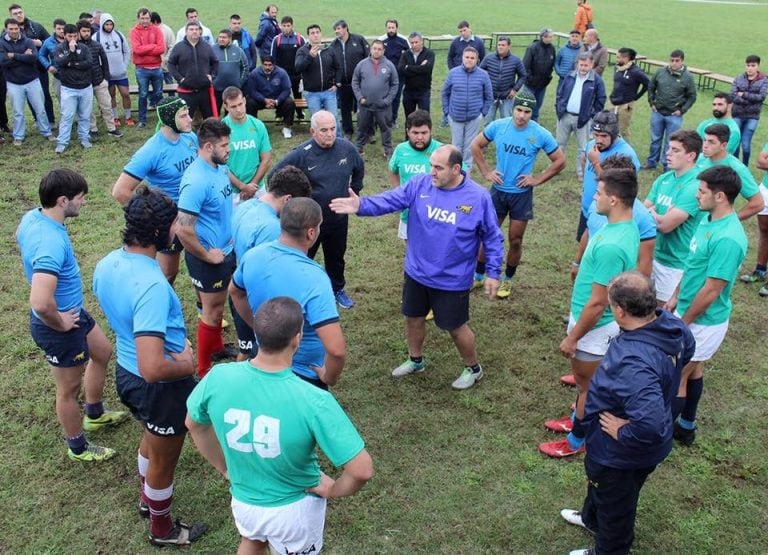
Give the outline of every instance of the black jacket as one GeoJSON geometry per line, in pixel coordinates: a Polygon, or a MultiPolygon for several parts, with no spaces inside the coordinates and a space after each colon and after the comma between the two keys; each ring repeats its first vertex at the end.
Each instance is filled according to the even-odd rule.
{"type": "Polygon", "coordinates": [[[369,53],[369,46],[365,38],[361,35],[350,33],[346,43],[342,42],[340,38],[336,38],[331,44],[331,48],[336,52],[337,57],[341,64],[342,73],[341,82],[344,85],[351,85],[353,74],[355,68],[359,62],[368,57],[369,53]]]}
{"type": "Polygon", "coordinates": [[[435,55],[433,51],[427,48],[423,48],[419,55],[415,56],[412,50],[407,50],[403,52],[398,65],[398,73],[401,77],[405,89],[411,93],[426,92],[431,90],[432,73],[435,61],[435,55]]]}
{"type": "Polygon", "coordinates": [[[621,71],[617,65],[614,75],[614,87],[610,97],[611,103],[616,106],[626,104],[637,100],[643,96],[647,91],[650,80],[646,73],[639,68],[634,62],[627,68],[621,71]]]}
{"type": "Polygon", "coordinates": [[[526,50],[523,61],[526,73],[526,78],[525,83],[529,88],[536,89],[541,89],[547,86],[551,80],[555,62],[556,54],[555,47],[551,44],[545,44],[538,39],[530,44],[526,50]]]}
{"type": "Polygon", "coordinates": [[[58,68],[57,76],[63,86],[73,89],[84,89],[92,85],[92,68],[93,62],[91,56],[90,49],[85,45],[79,42],[76,45],[74,51],[70,51],[68,42],[64,41],[56,46],[53,57],[58,68]]]}
{"type": "Polygon", "coordinates": [[[212,47],[202,39],[194,46],[185,38],[173,47],[167,62],[168,69],[178,83],[180,88],[195,91],[208,88],[211,84],[207,75],[215,76],[218,68],[218,61],[212,47]]]}
{"type": "Polygon", "coordinates": [[[295,70],[302,75],[304,90],[311,92],[322,92],[332,87],[341,85],[342,71],[340,61],[335,50],[330,47],[321,49],[317,57],[312,57],[310,53],[311,44],[307,43],[297,51],[295,63],[295,70]]]}
{"type": "Polygon", "coordinates": [[[81,39],[79,42],[90,48],[91,58],[93,62],[92,71],[92,83],[95,87],[110,76],[108,61],[105,50],[99,42],[91,39],[87,41],[81,39]]]}
{"type": "Polygon", "coordinates": [[[18,41],[11,41],[7,33],[3,32],[0,41],[0,66],[6,81],[19,85],[24,85],[38,78],[37,61],[37,51],[31,39],[27,38],[22,35],[18,41]],[[13,59],[8,57],[8,53],[14,53],[13,59]],[[28,49],[33,52],[30,54],[24,54],[28,49]]]}

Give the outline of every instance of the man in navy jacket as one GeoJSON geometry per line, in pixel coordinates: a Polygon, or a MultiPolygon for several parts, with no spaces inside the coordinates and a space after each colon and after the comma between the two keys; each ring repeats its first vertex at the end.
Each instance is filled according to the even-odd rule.
{"type": "MultiPolygon", "coordinates": [[[[589,484],[582,511],[564,509],[560,515],[569,523],[583,527],[595,534],[595,553],[628,554],[634,538],[634,525],[639,493],[646,479],[671,451],[673,428],[671,404],[677,393],[682,369],[694,354],[695,340],[683,321],[666,311],[656,308],[655,292],[651,280],[638,272],[628,272],[619,275],[608,284],[609,303],[622,333],[613,339],[603,360],[591,381],[582,424],[586,432],[587,455],[584,463],[589,484]]],[[[571,553],[592,553],[591,549],[571,553]]]]}

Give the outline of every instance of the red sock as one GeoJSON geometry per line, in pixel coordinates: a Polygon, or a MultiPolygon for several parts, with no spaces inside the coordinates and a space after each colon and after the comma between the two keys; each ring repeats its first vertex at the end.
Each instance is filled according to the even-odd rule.
{"type": "Polygon", "coordinates": [[[201,320],[198,321],[197,339],[198,373],[201,378],[205,376],[210,369],[211,365],[211,354],[224,350],[224,345],[221,330],[221,323],[216,327],[208,325],[201,320]]]}
{"type": "Polygon", "coordinates": [[[150,510],[150,528],[151,534],[155,537],[165,537],[170,533],[173,528],[173,521],[171,517],[171,508],[173,492],[173,485],[161,490],[156,490],[145,484],[145,494],[150,510]]]}

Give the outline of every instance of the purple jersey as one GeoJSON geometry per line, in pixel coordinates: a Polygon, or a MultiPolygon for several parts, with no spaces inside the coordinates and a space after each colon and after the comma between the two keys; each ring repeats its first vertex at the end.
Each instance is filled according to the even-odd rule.
{"type": "Polygon", "coordinates": [[[487,276],[499,280],[504,250],[504,241],[490,196],[486,189],[465,176],[464,180],[457,188],[443,189],[433,186],[431,175],[422,174],[413,177],[402,187],[370,197],[362,198],[358,216],[374,216],[409,209],[408,222],[408,236],[405,261],[405,272],[416,281],[428,287],[450,291],[463,291],[471,288],[478,251],[481,244],[485,247],[487,276]]]}

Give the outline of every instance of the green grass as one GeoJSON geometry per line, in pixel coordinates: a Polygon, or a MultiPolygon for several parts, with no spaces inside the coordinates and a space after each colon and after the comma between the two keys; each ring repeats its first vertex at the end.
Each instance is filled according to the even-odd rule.
{"type": "MultiPolygon", "coordinates": [[[[501,303],[473,295],[472,321],[487,379],[476,388],[457,395],[449,386],[460,370],[460,361],[448,336],[430,326],[426,344],[428,371],[403,381],[391,381],[388,372],[406,356],[399,305],[403,247],[396,238],[397,216],[352,220],[348,261],[349,292],[359,305],[341,316],[348,343],[348,364],[335,393],[360,428],[374,459],[377,476],[358,496],[331,502],[325,538],[327,553],[561,553],[591,544],[590,536],[561,522],[557,512],[564,507],[579,507],[586,487],[581,460],[552,461],[536,453],[536,444],[551,437],[541,426],[544,418],[564,414],[574,394],[556,384],[567,365],[557,352],[570,293],[568,262],[572,259],[579,200],[570,146],[566,171],[536,192],[536,216],[526,235],[524,256],[510,300],[501,303]]],[[[119,245],[120,211],[108,194],[123,165],[151,132],[128,128],[122,142],[104,138],[88,153],[74,145],[61,159],[53,156],[53,147],[31,131],[24,150],[5,145],[0,153],[0,330],[0,426],[1,430],[0,504],[3,508],[1,553],[149,553],[144,525],[136,515],[135,452],[141,428],[134,423],[92,437],[120,450],[116,460],[89,468],[67,461],[53,409],[53,387],[49,372],[27,329],[27,290],[12,234],[22,213],[37,204],[36,186],[46,170],[62,165],[80,170],[92,187],[83,214],[68,224],[88,291],[95,262],[119,245]]],[[[676,449],[650,478],[640,500],[635,553],[758,553],[766,550],[768,468],[764,426],[768,393],[765,300],[757,298],[756,289],[737,284],[731,328],[723,348],[708,367],[699,438],[692,449],[676,449]]],[[[596,22],[607,46],[630,45],[649,57],[664,58],[672,48],[684,47],[689,64],[728,74],[741,72],[743,57],[761,44],[768,6],[730,6],[658,0],[635,2],[595,1],[596,22]]],[[[546,25],[568,32],[574,8],[572,0],[552,0],[470,3],[394,1],[381,11],[373,2],[280,3],[280,15],[293,14],[299,28],[317,20],[329,34],[332,21],[343,15],[355,33],[379,34],[387,17],[400,17],[402,32],[448,33],[466,16],[478,34],[499,30],[535,30],[546,25]]],[[[194,548],[197,553],[234,552],[238,539],[230,516],[227,487],[188,443],[178,467],[174,513],[187,519],[206,520],[211,530],[194,548]]],[[[229,13],[239,12],[251,31],[257,26],[258,10],[228,0],[211,7],[198,4],[203,22],[214,30],[226,24],[229,13]]],[[[54,16],[78,14],[86,6],[67,0],[57,3],[25,2],[28,15],[49,25],[54,16]]],[[[380,146],[367,148],[366,194],[373,194],[388,186],[380,146]]],[[[642,101],[633,120],[633,140],[641,159],[647,152],[649,114],[642,101]]],[[[187,2],[164,1],[160,12],[174,29],[180,27],[187,2]]],[[[269,124],[277,158],[309,135],[303,126],[289,143],[269,124]]],[[[178,286],[190,329],[196,329],[191,288],[183,273],[178,286]]],[[[111,9],[121,31],[128,32],[136,10],[122,2],[111,9]]],[[[709,115],[709,95],[703,93],[685,121],[691,127],[709,115]]],[[[434,90],[433,117],[439,114],[439,88],[445,52],[439,52],[434,90]]],[[[553,129],[553,89],[548,93],[542,123],[553,129]]],[[[754,261],[755,220],[746,223],[752,243],[746,267],[754,261]]],[[[118,406],[111,375],[105,392],[110,405],[118,406]]],[[[759,150],[768,137],[762,123],[752,147],[759,150]]],[[[105,320],[87,292],[87,305],[104,327],[105,320]]],[[[643,196],[654,176],[641,174],[643,196]]],[[[450,140],[446,130],[435,129],[439,139],[450,140]]]]}

